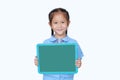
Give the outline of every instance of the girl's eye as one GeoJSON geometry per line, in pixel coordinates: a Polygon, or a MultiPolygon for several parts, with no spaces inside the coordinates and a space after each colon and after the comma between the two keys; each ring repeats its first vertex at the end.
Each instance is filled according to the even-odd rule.
{"type": "Polygon", "coordinates": [[[63,21],[62,23],[64,23],[63,21]]]}
{"type": "Polygon", "coordinates": [[[54,24],[57,24],[57,22],[54,22],[54,24]]]}

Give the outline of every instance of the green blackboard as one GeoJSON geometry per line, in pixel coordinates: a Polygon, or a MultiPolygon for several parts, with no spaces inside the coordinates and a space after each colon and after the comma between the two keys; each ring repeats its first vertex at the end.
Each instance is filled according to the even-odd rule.
{"type": "Polygon", "coordinates": [[[75,60],[77,59],[76,50],[77,52],[76,44],[37,44],[37,49],[38,65],[38,72],[42,74],[45,73],[54,73],[58,74],[63,73],[61,74],[66,73],[64,74],[68,73],[67,74],[71,73],[69,74],[73,73],[72,74],[77,72],[77,67],[75,65],[75,60]]]}

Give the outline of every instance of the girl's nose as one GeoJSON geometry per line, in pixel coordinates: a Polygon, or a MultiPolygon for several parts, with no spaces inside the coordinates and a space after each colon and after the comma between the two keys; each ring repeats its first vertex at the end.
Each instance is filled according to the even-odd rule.
{"type": "Polygon", "coordinates": [[[58,27],[62,27],[62,24],[60,23],[59,22],[58,27]]]}

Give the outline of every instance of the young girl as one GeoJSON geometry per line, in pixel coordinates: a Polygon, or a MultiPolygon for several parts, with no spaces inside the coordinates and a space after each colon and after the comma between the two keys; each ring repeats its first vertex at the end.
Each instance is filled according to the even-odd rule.
{"type": "MultiPolygon", "coordinates": [[[[49,24],[51,28],[51,36],[50,38],[45,40],[44,43],[54,43],[52,44],[57,43],[76,43],[78,44],[77,41],[71,38],[67,35],[67,30],[70,23],[69,17],[70,19],[68,11],[64,10],[66,9],[60,8],[56,8],[52,10],[49,14],[49,24]]],[[[73,80],[74,76],[74,74],[43,74],[43,80],[73,80]]],[[[76,64],[75,64],[79,69],[80,67],[82,62],[81,61],[81,60],[83,56],[83,54],[79,46],[79,45],[77,45],[78,49],[78,54],[77,52],[78,58],[76,61],[76,64]]],[[[37,56],[36,58],[35,56],[34,63],[37,67],[38,63],[37,56]]]]}

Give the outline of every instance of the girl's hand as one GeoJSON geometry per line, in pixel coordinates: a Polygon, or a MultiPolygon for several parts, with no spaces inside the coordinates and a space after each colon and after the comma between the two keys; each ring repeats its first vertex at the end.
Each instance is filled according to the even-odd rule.
{"type": "Polygon", "coordinates": [[[38,65],[38,60],[36,55],[34,59],[34,63],[37,67],[38,65]]]}
{"type": "Polygon", "coordinates": [[[80,59],[80,57],[77,61],[76,59],[76,65],[79,69],[80,68],[82,63],[80,59]]]}

